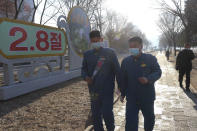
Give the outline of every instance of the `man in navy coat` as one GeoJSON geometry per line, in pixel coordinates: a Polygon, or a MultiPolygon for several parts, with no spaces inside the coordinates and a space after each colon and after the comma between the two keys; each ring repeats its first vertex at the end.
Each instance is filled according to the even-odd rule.
{"type": "Polygon", "coordinates": [[[138,129],[138,116],[139,110],[141,110],[144,117],[144,127],[145,131],[152,131],[154,127],[155,120],[154,109],[155,91],[154,84],[161,76],[161,70],[156,58],[156,57],[152,56],[154,55],[142,53],[143,42],[141,38],[139,37],[134,37],[130,39],[129,40],[129,49],[131,56],[126,57],[122,62],[121,67],[123,78],[121,94],[121,101],[123,102],[125,95],[127,100],[126,107],[126,126],[125,124],[126,131],[137,131],[138,129]]]}
{"type": "Polygon", "coordinates": [[[103,48],[103,39],[102,39],[99,31],[95,30],[95,31],[90,32],[90,37],[92,49],[84,53],[84,55],[82,67],[82,76],[87,83],[88,85],[91,101],[91,108],[94,126],[94,130],[97,131],[104,131],[103,125],[102,122],[102,118],[104,118],[105,124],[108,131],[114,131],[115,126],[114,125],[113,104],[113,100],[115,81],[115,76],[118,83],[118,85],[120,85],[121,77],[121,71],[119,63],[116,55],[112,49],[108,48],[103,48]]]}

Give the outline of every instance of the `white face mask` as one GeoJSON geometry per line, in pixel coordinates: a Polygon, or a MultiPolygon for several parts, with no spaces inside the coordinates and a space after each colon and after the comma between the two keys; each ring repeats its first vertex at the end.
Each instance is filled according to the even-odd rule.
{"type": "Polygon", "coordinates": [[[137,56],[141,53],[140,52],[139,48],[130,48],[129,51],[130,52],[132,56],[137,56]]]}
{"type": "Polygon", "coordinates": [[[95,42],[91,44],[91,48],[93,49],[97,49],[101,47],[103,47],[103,42],[95,42]]]}

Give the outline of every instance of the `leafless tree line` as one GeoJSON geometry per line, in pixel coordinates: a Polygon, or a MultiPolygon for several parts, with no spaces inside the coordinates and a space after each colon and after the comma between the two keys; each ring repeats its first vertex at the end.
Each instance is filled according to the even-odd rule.
{"type": "MultiPolygon", "coordinates": [[[[35,16],[37,15],[39,20],[39,24],[43,24],[43,25],[47,23],[51,20],[56,20],[58,16],[58,15],[62,14],[66,15],[71,8],[75,6],[79,6],[83,8],[84,8],[87,13],[92,24],[95,23],[94,26],[98,28],[99,27],[101,31],[102,29],[102,18],[101,20],[102,14],[102,4],[103,0],[32,0],[33,4],[33,10],[31,22],[34,22],[35,20],[35,16]]],[[[12,5],[9,1],[11,0],[1,0],[5,2],[2,4],[1,5],[5,6],[6,10],[5,12],[5,16],[9,18],[18,19],[18,17],[22,9],[22,5],[24,4],[25,0],[13,0],[12,5]],[[12,15],[9,15],[9,10],[10,8],[14,8],[14,11],[11,12],[12,15]]]]}
{"type": "Polygon", "coordinates": [[[126,53],[128,50],[128,39],[135,36],[138,36],[142,38],[144,43],[144,47],[145,49],[151,46],[151,44],[149,40],[147,38],[145,34],[132,23],[128,21],[127,17],[121,15],[114,11],[110,11],[108,10],[106,14],[107,14],[104,22],[105,22],[104,26],[105,30],[105,36],[109,43],[112,48],[116,49],[117,52],[122,53],[126,53]]]}
{"type": "MultiPolygon", "coordinates": [[[[150,46],[150,42],[147,39],[145,35],[130,22],[128,22],[128,19],[114,11],[108,10],[103,7],[103,3],[107,0],[32,0],[33,4],[33,10],[32,15],[31,22],[35,22],[43,25],[47,24],[52,21],[56,22],[58,17],[58,16],[63,15],[62,14],[66,16],[68,14],[69,10],[75,6],[79,6],[81,7],[86,11],[90,21],[92,29],[96,29],[100,30],[104,38],[105,37],[109,42],[111,47],[115,48],[118,50],[123,50],[123,51],[127,49],[127,41],[130,37],[135,36],[140,36],[144,39],[145,47],[146,47],[150,46]]],[[[15,7],[14,17],[9,16],[8,13],[10,11],[6,11],[6,17],[17,19],[22,9],[22,6],[25,1],[26,0],[13,0],[14,2],[14,9],[15,7]]],[[[7,8],[8,10],[10,5],[10,4],[6,4],[7,8]]],[[[4,0],[5,2],[9,0],[4,0]]]]}
{"type": "Polygon", "coordinates": [[[162,33],[161,37],[160,38],[160,46],[167,47],[174,47],[174,55],[176,55],[176,47],[179,46],[179,47],[184,45],[184,43],[189,43],[195,45],[197,41],[195,42],[193,42],[193,37],[197,32],[197,30],[196,30],[192,30],[195,28],[196,29],[197,23],[193,23],[197,20],[197,1],[195,0],[158,0],[159,5],[160,5],[158,9],[161,11],[160,19],[158,23],[158,27],[159,27],[162,33]],[[194,15],[191,17],[190,13],[194,15]]]}

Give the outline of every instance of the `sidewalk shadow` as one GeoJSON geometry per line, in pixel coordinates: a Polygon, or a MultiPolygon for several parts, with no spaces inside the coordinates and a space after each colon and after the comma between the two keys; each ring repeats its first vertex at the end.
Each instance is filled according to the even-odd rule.
{"type": "Polygon", "coordinates": [[[185,93],[195,104],[196,105],[192,107],[196,110],[197,110],[197,93],[188,92],[184,90],[185,93]]]}
{"type": "Polygon", "coordinates": [[[32,103],[37,100],[41,98],[41,97],[57,90],[63,88],[65,88],[70,85],[78,81],[83,80],[79,77],[77,78],[60,83],[44,88],[27,94],[20,96],[14,98],[9,100],[4,101],[0,101],[0,118],[9,113],[13,111],[14,110],[15,110],[24,106],[28,106],[28,104],[32,103]]]}

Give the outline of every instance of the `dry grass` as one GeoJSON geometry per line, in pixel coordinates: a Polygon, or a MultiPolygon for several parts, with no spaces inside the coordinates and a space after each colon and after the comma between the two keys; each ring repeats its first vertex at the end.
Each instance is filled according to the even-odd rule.
{"type": "Polygon", "coordinates": [[[86,83],[82,81],[82,80],[78,78],[70,81],[52,86],[23,96],[18,97],[8,101],[4,101],[0,102],[0,130],[4,131],[5,130],[21,131],[25,130],[25,131],[29,130],[42,131],[42,130],[47,131],[53,130],[74,131],[83,131],[85,126],[85,125],[90,109],[89,95],[86,83]]]}

